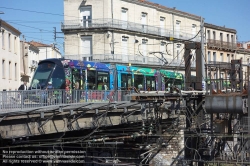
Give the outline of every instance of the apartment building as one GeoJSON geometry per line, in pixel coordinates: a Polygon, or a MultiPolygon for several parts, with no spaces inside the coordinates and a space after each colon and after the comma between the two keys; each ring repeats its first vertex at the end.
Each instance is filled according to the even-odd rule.
{"type": "Polygon", "coordinates": [[[0,75],[0,83],[1,81],[0,91],[5,90],[17,90],[21,83],[19,71],[20,67],[20,36],[21,32],[3,20],[0,19],[0,58],[1,62],[0,66],[1,70],[0,75]]]}
{"type": "Polygon", "coordinates": [[[177,10],[174,8],[170,8],[144,0],[104,0],[100,1],[94,0],[64,0],[64,22],[61,27],[65,37],[65,58],[97,61],[104,62],[136,65],[143,66],[158,66],[163,64],[163,56],[168,62],[167,67],[173,67],[180,66],[184,67],[183,56],[184,52],[183,45],[183,41],[187,40],[196,41],[200,41],[200,37],[199,33],[200,27],[201,17],[188,13],[177,10]]]}
{"type": "Polygon", "coordinates": [[[38,64],[39,60],[39,48],[35,46],[29,42],[27,42],[21,41],[21,51],[20,66],[21,80],[25,81],[28,83],[28,87],[33,76],[38,64]]]}
{"type": "Polygon", "coordinates": [[[237,49],[236,40],[236,35],[237,31],[235,29],[227,28],[224,26],[219,26],[211,24],[205,23],[204,28],[205,26],[206,38],[206,45],[205,49],[206,55],[206,64],[210,64],[211,68],[208,69],[208,77],[212,79],[216,79],[218,80],[213,82],[217,82],[222,79],[221,84],[219,89],[223,89],[230,86],[229,80],[230,74],[230,69],[229,71],[230,66],[226,65],[226,63],[231,63],[231,59],[232,60],[239,58],[236,53],[237,49]],[[218,69],[221,68],[220,70],[218,69]]]}
{"type": "MultiPolygon", "coordinates": [[[[242,64],[245,66],[249,66],[250,64],[250,41],[246,42],[237,42],[237,48],[236,53],[237,59],[241,59],[242,60],[242,64]]],[[[250,74],[247,70],[248,68],[246,67],[244,68],[243,69],[243,75],[246,80],[249,80],[249,76],[250,74]]]]}

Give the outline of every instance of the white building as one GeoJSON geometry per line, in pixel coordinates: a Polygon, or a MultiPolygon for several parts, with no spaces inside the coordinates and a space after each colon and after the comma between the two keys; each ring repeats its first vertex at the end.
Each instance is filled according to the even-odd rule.
{"type": "Polygon", "coordinates": [[[162,65],[162,53],[164,57],[169,62],[168,66],[173,67],[180,66],[184,67],[184,63],[182,63],[184,51],[182,41],[187,40],[200,41],[200,35],[197,35],[200,28],[201,17],[147,1],[141,0],[104,0],[100,1],[92,0],[76,0],[72,1],[64,1],[64,22],[61,27],[65,37],[65,58],[91,60],[105,62],[111,62],[144,66],[157,66],[162,65]],[[172,42],[174,38],[175,43],[172,42]]]}
{"type": "Polygon", "coordinates": [[[0,83],[1,81],[0,91],[5,90],[17,90],[21,83],[19,71],[20,69],[20,34],[22,33],[9,24],[2,20],[0,20],[0,57],[1,61],[0,68],[1,69],[0,76],[0,83]]]}
{"type": "Polygon", "coordinates": [[[50,44],[50,45],[34,41],[30,41],[32,42],[28,42],[39,49],[39,54],[38,58],[39,62],[41,60],[52,58],[61,58],[62,56],[58,48],[57,48],[52,44],[50,44]]]}

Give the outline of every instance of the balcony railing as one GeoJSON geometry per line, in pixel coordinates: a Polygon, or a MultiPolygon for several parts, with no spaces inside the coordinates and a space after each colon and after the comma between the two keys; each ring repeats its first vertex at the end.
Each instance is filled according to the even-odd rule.
{"type": "Polygon", "coordinates": [[[207,42],[208,47],[214,47],[222,49],[235,50],[237,49],[237,47],[236,43],[228,42],[226,42],[219,40],[208,39],[207,42]]]}
{"type": "Polygon", "coordinates": [[[200,41],[200,35],[195,36],[196,34],[187,33],[179,31],[174,31],[170,29],[166,29],[154,26],[145,25],[137,23],[108,18],[103,18],[103,19],[79,20],[65,20],[63,24],[62,22],[61,29],[63,30],[78,29],[82,29],[103,28],[111,28],[127,30],[137,32],[154,35],[165,37],[173,37],[177,39],[183,40],[187,40],[192,39],[192,41],[200,41]]]}
{"type": "MultiPolygon", "coordinates": [[[[161,57],[152,56],[132,55],[112,54],[93,54],[89,55],[83,54],[79,54],[81,55],[66,55],[65,57],[67,58],[79,60],[84,60],[84,56],[85,58],[88,57],[93,61],[107,63],[113,62],[116,63],[128,63],[142,65],[158,65],[160,66],[164,64],[165,62],[165,66],[174,67],[184,67],[185,65],[185,61],[184,63],[183,59],[177,59],[167,58],[165,57],[163,61],[161,57]],[[167,60],[167,64],[166,62],[167,60]]],[[[191,67],[195,67],[196,65],[194,61],[191,61],[191,67]]]]}

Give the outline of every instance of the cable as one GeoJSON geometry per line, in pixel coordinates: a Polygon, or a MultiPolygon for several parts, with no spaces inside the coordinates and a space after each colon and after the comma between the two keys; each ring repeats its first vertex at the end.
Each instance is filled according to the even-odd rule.
{"type": "MultiPolygon", "coordinates": [[[[1,8],[5,9],[14,10],[26,12],[36,13],[43,14],[51,15],[60,16],[66,16],[62,14],[60,14],[50,13],[37,11],[27,10],[14,8],[4,7],[0,7],[1,8]]],[[[75,17],[73,16],[67,16],[70,17],[75,17]]]]}

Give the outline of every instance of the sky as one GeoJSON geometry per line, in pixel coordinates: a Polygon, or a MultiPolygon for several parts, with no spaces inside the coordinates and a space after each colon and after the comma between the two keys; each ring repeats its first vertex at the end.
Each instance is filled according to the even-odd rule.
{"type": "MultiPolygon", "coordinates": [[[[21,39],[25,38],[26,41],[32,41],[30,40],[38,41],[43,43],[48,44],[56,43],[56,45],[63,53],[63,35],[61,32],[61,22],[63,22],[63,0],[0,0],[0,12],[5,14],[0,14],[0,18],[12,25],[22,33],[21,39]],[[54,27],[56,27],[56,32],[57,38],[55,42],[54,38],[54,27]]],[[[175,7],[177,11],[178,10],[182,11],[199,16],[205,18],[205,23],[213,24],[219,26],[224,26],[228,28],[235,29],[237,32],[237,40],[241,42],[250,41],[250,9],[249,11],[250,4],[250,0],[149,0],[152,2],[157,3],[171,8],[175,7]]]]}

